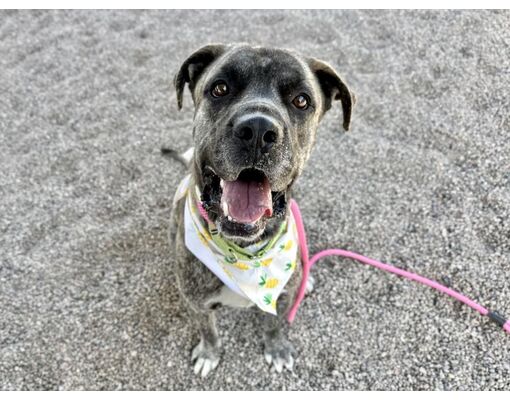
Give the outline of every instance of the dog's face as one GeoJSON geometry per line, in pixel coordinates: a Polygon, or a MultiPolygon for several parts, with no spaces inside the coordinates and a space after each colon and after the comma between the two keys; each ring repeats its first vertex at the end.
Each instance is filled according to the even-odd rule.
{"type": "Polygon", "coordinates": [[[353,99],[348,89],[335,71],[328,65],[318,60],[302,57],[286,50],[242,45],[211,45],[198,50],[185,61],[175,79],[179,109],[182,104],[182,96],[185,83],[189,84],[195,106],[195,114],[193,131],[195,147],[193,172],[202,194],[202,202],[211,219],[225,238],[248,244],[277,229],[287,212],[290,188],[301,172],[311,152],[319,122],[334,100],[341,100],[344,116],[344,129],[349,128],[353,99]]]}

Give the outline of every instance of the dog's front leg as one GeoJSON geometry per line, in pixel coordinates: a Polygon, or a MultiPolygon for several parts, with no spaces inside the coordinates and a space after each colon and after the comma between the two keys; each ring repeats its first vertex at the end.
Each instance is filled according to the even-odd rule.
{"type": "Polygon", "coordinates": [[[220,342],[216,328],[214,310],[206,301],[212,294],[217,292],[223,285],[206,267],[187,250],[184,241],[184,233],[182,228],[184,204],[182,200],[174,209],[171,222],[174,228],[170,230],[170,240],[175,243],[175,261],[173,265],[177,286],[186,309],[190,318],[198,329],[200,336],[200,342],[194,348],[192,352],[192,361],[194,361],[194,372],[204,377],[218,366],[220,358],[220,342]]]}
{"type": "Polygon", "coordinates": [[[211,297],[211,293],[215,293],[218,289],[215,287],[221,284],[198,260],[194,259],[188,261],[185,265],[187,273],[180,276],[178,280],[184,305],[185,305],[190,319],[196,327],[200,335],[200,341],[194,348],[191,355],[192,362],[194,362],[194,372],[204,377],[217,367],[220,359],[220,341],[216,325],[214,306],[207,303],[207,299],[211,297]],[[192,271],[201,271],[202,272],[194,275],[192,271]]]}
{"type": "Polygon", "coordinates": [[[216,327],[214,310],[208,309],[198,309],[192,304],[188,303],[187,306],[189,315],[199,330],[200,336],[200,342],[193,349],[191,358],[194,363],[194,373],[199,374],[203,377],[216,368],[220,359],[220,341],[216,327]]]}
{"type": "Polygon", "coordinates": [[[292,370],[296,353],[295,349],[291,342],[287,339],[287,331],[289,327],[288,323],[285,317],[290,306],[289,297],[287,294],[282,294],[279,299],[277,305],[277,316],[264,312],[262,316],[262,324],[264,343],[264,355],[267,363],[274,366],[277,372],[282,372],[283,367],[292,370]]]}
{"type": "Polygon", "coordinates": [[[262,313],[262,325],[264,341],[264,356],[269,365],[273,364],[277,372],[282,372],[284,367],[291,371],[293,367],[296,351],[293,345],[287,338],[287,332],[290,326],[286,318],[295,300],[302,278],[302,271],[299,266],[293,274],[286,286],[285,290],[280,296],[277,302],[277,315],[273,315],[265,312],[262,313]]]}

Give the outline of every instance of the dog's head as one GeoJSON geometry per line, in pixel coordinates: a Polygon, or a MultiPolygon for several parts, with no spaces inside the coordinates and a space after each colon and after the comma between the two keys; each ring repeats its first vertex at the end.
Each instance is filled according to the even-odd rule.
{"type": "Polygon", "coordinates": [[[321,61],[285,50],[244,45],[208,45],[195,52],[184,62],[175,78],[178,105],[181,109],[184,86],[188,83],[195,106],[193,134],[195,146],[193,173],[202,194],[202,202],[210,218],[226,238],[247,244],[273,232],[280,224],[287,212],[291,185],[302,171],[311,152],[319,122],[334,100],[340,100],[343,108],[343,128],[348,131],[354,99],[346,85],[332,67],[321,61]]]}

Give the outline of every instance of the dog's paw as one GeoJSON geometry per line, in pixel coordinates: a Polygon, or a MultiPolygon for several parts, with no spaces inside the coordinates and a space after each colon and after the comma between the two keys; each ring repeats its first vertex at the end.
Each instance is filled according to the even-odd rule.
{"type": "Polygon", "coordinates": [[[216,368],[220,360],[219,352],[218,348],[213,346],[204,344],[202,339],[199,344],[193,349],[191,358],[194,363],[194,372],[196,375],[200,374],[203,378],[207,376],[210,372],[216,368]]]}
{"type": "Polygon", "coordinates": [[[287,340],[283,338],[270,343],[266,343],[265,350],[264,354],[266,362],[270,365],[272,364],[277,372],[280,373],[282,372],[284,367],[290,371],[292,371],[294,363],[294,358],[296,354],[296,351],[293,345],[287,340]]]}
{"type": "Polygon", "coordinates": [[[305,295],[308,295],[312,293],[315,287],[315,280],[310,274],[307,279],[307,281],[305,291],[305,295]]]}

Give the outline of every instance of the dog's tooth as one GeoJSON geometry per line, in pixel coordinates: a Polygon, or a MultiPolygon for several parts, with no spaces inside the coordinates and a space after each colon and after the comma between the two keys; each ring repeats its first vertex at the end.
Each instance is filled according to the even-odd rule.
{"type": "Polygon", "coordinates": [[[221,205],[224,215],[228,217],[229,215],[228,209],[228,205],[226,201],[224,199],[221,203],[221,205]]]}
{"type": "Polygon", "coordinates": [[[224,180],[222,179],[220,179],[220,186],[223,190],[224,186],[224,180]]]}

